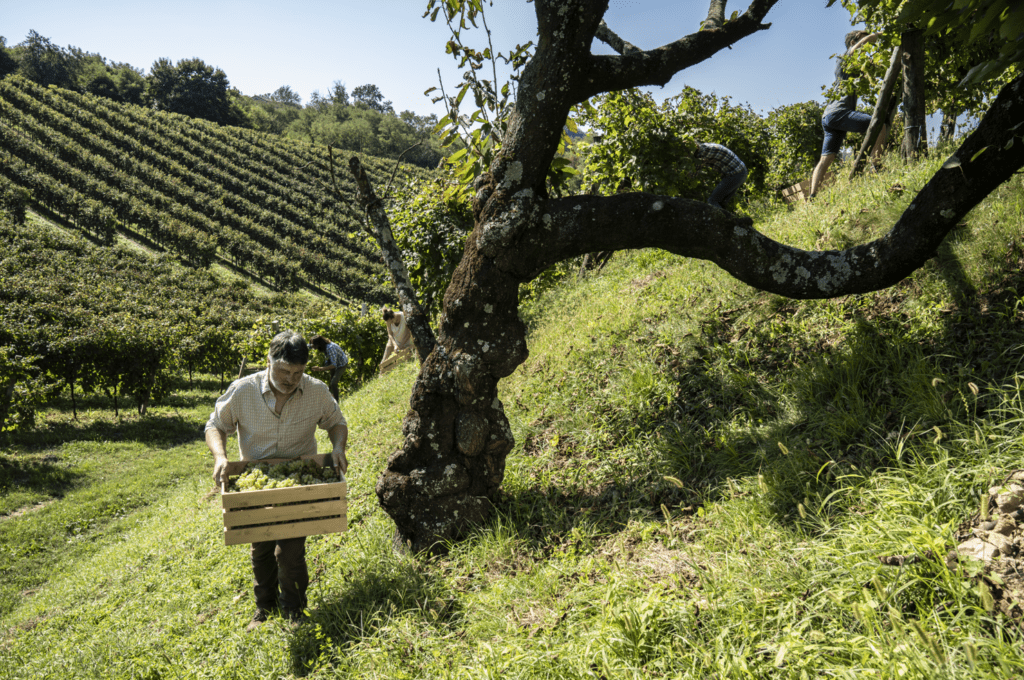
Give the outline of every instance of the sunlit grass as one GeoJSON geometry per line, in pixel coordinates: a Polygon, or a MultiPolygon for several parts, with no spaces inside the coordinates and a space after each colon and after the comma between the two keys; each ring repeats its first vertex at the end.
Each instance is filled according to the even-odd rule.
{"type": "MultiPolygon", "coordinates": [[[[1024,674],[1021,632],[996,610],[982,584],[944,562],[959,524],[977,510],[981,493],[1024,462],[1020,248],[1024,187],[1018,176],[972,213],[934,260],[892,290],[835,300],[796,302],[754,291],[711,265],[653,251],[618,253],[599,275],[560,284],[522,309],[530,330],[530,359],[499,387],[517,441],[492,519],[438,558],[412,557],[392,550],[393,525],[378,505],[373,486],[388,457],[398,448],[416,365],[406,364],[347,398],[342,405],[351,429],[349,532],[309,540],[312,624],[295,630],[276,619],[252,635],[242,631],[253,606],[247,549],[221,545],[219,500],[209,492],[209,457],[198,435],[219,386],[210,384],[168,413],[150,447],[164,464],[180,459],[193,466],[160,494],[148,495],[109,532],[85,529],[95,548],[63,555],[44,544],[33,593],[14,591],[0,631],[0,677],[720,678],[1007,678],[1024,674]],[[177,441],[172,415],[192,428],[193,439],[177,441]],[[894,555],[909,558],[901,567],[882,563],[894,555]]],[[[824,190],[816,202],[759,215],[758,227],[775,238],[806,248],[842,247],[884,234],[941,161],[941,154],[914,166],[889,158],[882,172],[824,190]]],[[[35,488],[13,476],[5,507],[52,497],[48,485],[79,485],[109,499],[123,490],[97,478],[100,463],[158,468],[147,452],[110,442],[111,427],[134,433],[135,416],[120,424],[89,402],[79,426],[54,413],[48,427],[6,454],[21,462],[54,454],[81,462],[66,468],[82,481],[38,474],[35,488]]],[[[64,536],[63,520],[40,509],[38,526],[23,517],[0,521],[64,536]]],[[[53,504],[83,514],[98,512],[69,494],[53,504]]]]}

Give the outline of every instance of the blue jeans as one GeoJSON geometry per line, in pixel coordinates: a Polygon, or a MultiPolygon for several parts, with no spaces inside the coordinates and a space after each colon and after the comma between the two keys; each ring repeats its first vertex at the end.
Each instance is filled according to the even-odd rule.
{"type": "Polygon", "coordinates": [[[707,202],[714,207],[722,208],[724,203],[730,200],[746,179],[749,171],[745,169],[732,175],[724,176],[720,182],[712,192],[707,202]]]}
{"type": "Polygon", "coordinates": [[[822,125],[824,132],[824,138],[822,150],[822,155],[837,154],[841,148],[846,136],[847,132],[863,133],[867,131],[872,116],[862,112],[839,109],[835,111],[826,111],[822,119],[822,125]]]}

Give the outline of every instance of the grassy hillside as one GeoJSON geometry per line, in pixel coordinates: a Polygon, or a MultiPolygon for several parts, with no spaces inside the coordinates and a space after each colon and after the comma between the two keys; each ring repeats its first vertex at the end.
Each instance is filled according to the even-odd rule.
{"type": "MultiPolygon", "coordinates": [[[[248,130],[220,126],[206,121],[119,103],[100,97],[40,85],[13,75],[0,81],[0,112],[6,124],[0,130],[0,195],[12,185],[28,190],[32,204],[109,242],[116,232],[146,239],[200,268],[220,260],[285,290],[308,286],[352,300],[391,301],[379,255],[360,235],[356,215],[344,201],[354,199],[355,187],[344,162],[351,153],[339,158],[337,186],[343,197],[336,197],[326,149],[248,130]]],[[[395,170],[397,183],[427,175],[423,169],[357,154],[381,192],[395,170]]]]}
{"type": "MultiPolygon", "coordinates": [[[[1024,674],[1023,638],[1010,596],[1020,589],[1015,554],[1006,555],[981,579],[978,564],[945,561],[992,486],[1024,464],[1024,410],[1021,398],[1024,182],[1017,177],[976,210],[923,269],[891,290],[828,301],[795,302],[754,291],[709,265],[650,250],[617,255],[600,275],[554,289],[522,310],[530,329],[530,359],[500,388],[517,440],[494,519],[439,559],[395,555],[390,546],[392,524],[377,506],[372,486],[388,455],[397,447],[415,366],[407,365],[366,386],[342,404],[351,426],[350,531],[310,540],[312,623],[295,629],[277,619],[250,635],[242,630],[253,608],[247,550],[219,544],[219,501],[210,491],[210,461],[197,431],[217,392],[175,407],[173,417],[194,429],[178,442],[120,420],[115,439],[101,417],[80,439],[65,429],[58,445],[40,433],[4,451],[4,497],[32,492],[30,512],[0,520],[0,548],[8,562],[0,623],[0,677],[735,678],[1008,678],[1024,674]],[[137,474],[154,476],[139,500],[109,521],[79,493],[115,500],[100,478],[98,461],[124,455],[138,457],[137,474]],[[160,463],[141,461],[154,448],[160,463]]],[[[909,169],[892,160],[887,171],[822,193],[817,203],[763,215],[758,227],[784,241],[806,247],[834,247],[873,238],[887,228],[942,160],[933,158],[909,169]]]]}

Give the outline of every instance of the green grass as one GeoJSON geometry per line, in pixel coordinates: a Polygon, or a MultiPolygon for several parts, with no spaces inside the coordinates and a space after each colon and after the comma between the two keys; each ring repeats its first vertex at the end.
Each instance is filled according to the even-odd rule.
{"type": "MultiPolygon", "coordinates": [[[[944,562],[961,522],[978,511],[980,494],[1024,463],[1022,248],[1024,185],[1019,176],[979,207],[924,268],[891,290],[835,300],[796,302],[754,291],[710,265],[650,250],[618,254],[600,275],[552,289],[522,309],[530,330],[530,359],[499,387],[517,440],[493,518],[440,558],[411,557],[392,552],[392,523],[377,505],[373,485],[388,456],[398,447],[415,365],[404,365],[349,397],[342,405],[350,425],[350,530],[309,541],[312,624],[294,629],[275,619],[251,635],[243,631],[253,607],[247,549],[221,545],[219,499],[209,496],[211,463],[199,435],[219,386],[211,380],[141,420],[88,409],[76,424],[59,408],[39,431],[4,450],[2,512],[50,504],[0,521],[5,608],[0,619],[0,678],[265,678],[269,677],[464,678],[1003,678],[1024,675],[1024,635],[975,568],[952,570],[944,562]],[[882,565],[880,556],[916,556],[900,567],[882,565]],[[36,548],[12,564],[8,554],[36,548]]],[[[758,226],[775,238],[804,247],[836,247],[872,238],[887,229],[942,159],[932,158],[910,168],[890,159],[884,172],[822,192],[816,204],[759,210],[758,226]]]]}

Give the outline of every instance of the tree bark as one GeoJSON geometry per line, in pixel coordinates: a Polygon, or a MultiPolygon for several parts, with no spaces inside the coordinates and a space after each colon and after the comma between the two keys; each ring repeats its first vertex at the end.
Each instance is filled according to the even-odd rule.
{"type": "Polygon", "coordinates": [[[711,30],[721,28],[725,21],[726,0],[711,0],[708,15],[702,26],[702,30],[711,30]]]}
{"type": "Polygon", "coordinates": [[[927,151],[927,137],[925,104],[924,60],[925,62],[923,30],[916,29],[902,33],[903,59],[903,80],[904,136],[902,151],[904,158],[916,158],[918,153],[927,151]]]}
{"type": "Polygon", "coordinates": [[[640,49],[620,37],[607,26],[606,22],[602,20],[595,35],[595,37],[604,42],[621,55],[640,51],[640,49]]]}
{"type": "Polygon", "coordinates": [[[793,298],[825,298],[886,288],[900,280],[931,258],[947,232],[978,202],[1024,164],[1024,144],[1006,145],[1011,127],[1024,118],[1024,76],[1005,87],[978,128],[925,187],[889,233],[870,243],[841,251],[811,252],[780,244],[755,231],[752,222],[698,202],[641,193],[547,199],[542,188],[570,107],[596,93],[644,84],[702,60],[755,31],[774,2],[754,0],[744,15],[715,31],[701,31],[657,50],[618,56],[594,56],[589,51],[608,0],[534,0],[539,32],[536,52],[522,72],[518,97],[500,153],[476,185],[475,224],[444,300],[435,348],[422,364],[403,425],[404,445],[391,455],[375,489],[382,506],[396,522],[396,541],[415,550],[442,550],[471,526],[485,519],[503,478],[506,457],[515,444],[497,390],[499,382],[528,358],[524,325],[518,317],[518,288],[556,262],[590,252],[652,247],[711,261],[753,286],[793,298]]]}
{"type": "Polygon", "coordinates": [[[883,128],[888,122],[888,117],[893,94],[900,71],[902,48],[898,46],[893,51],[889,66],[879,93],[870,123],[859,151],[853,163],[849,177],[851,179],[858,174],[868,156],[871,152],[883,128]]]}
{"type": "Polygon", "coordinates": [[[349,162],[350,170],[356,180],[359,202],[368,214],[370,230],[381,249],[382,255],[392,278],[407,325],[411,331],[419,360],[421,365],[433,349],[436,341],[427,316],[423,311],[411,282],[402,255],[395,242],[389,220],[386,213],[357,157],[352,155],[349,162]]]}

